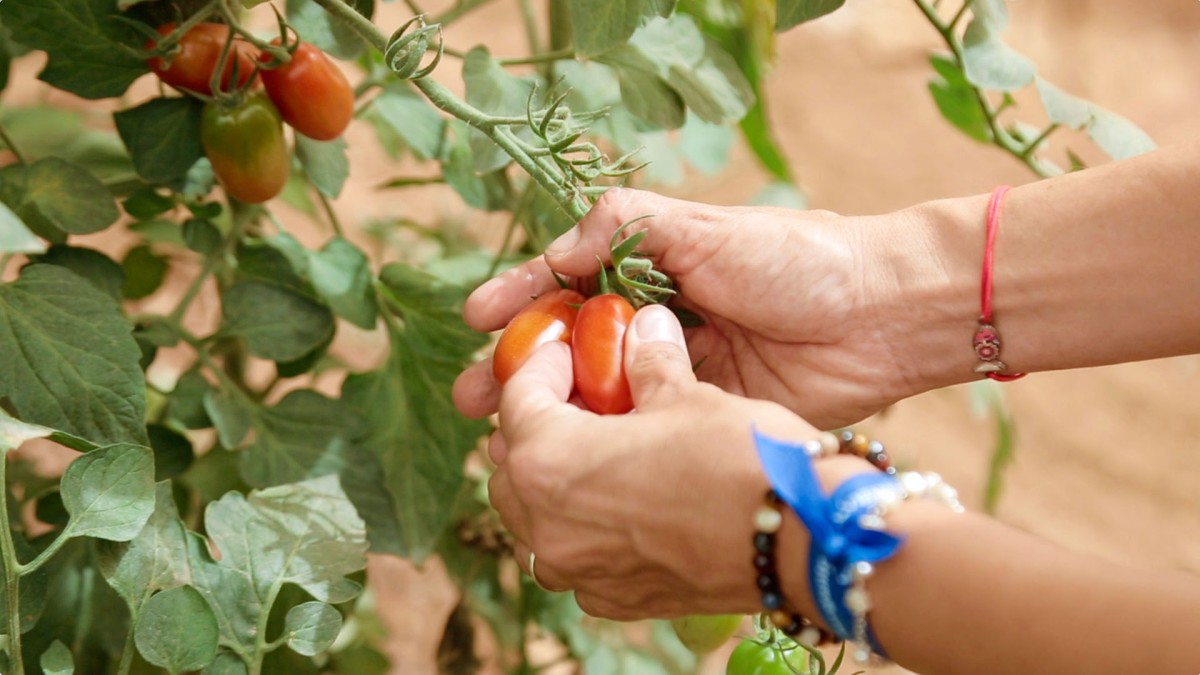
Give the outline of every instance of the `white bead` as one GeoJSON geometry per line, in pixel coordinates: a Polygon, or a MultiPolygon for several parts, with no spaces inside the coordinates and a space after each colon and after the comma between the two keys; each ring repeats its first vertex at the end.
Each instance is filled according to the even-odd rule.
{"type": "Polygon", "coordinates": [[[754,521],[756,530],[767,533],[777,533],[782,524],[782,515],[778,510],[765,506],[761,506],[754,512],[754,521]]]}
{"type": "Polygon", "coordinates": [[[847,608],[856,616],[864,616],[870,609],[870,599],[865,589],[858,587],[852,587],[845,593],[845,603],[847,608]]]}
{"type": "Polygon", "coordinates": [[[820,632],[815,626],[805,626],[795,638],[796,642],[813,647],[817,646],[820,639],[820,632]]]}
{"type": "Polygon", "coordinates": [[[886,522],[878,515],[871,513],[862,515],[858,519],[859,526],[864,529],[881,531],[886,529],[886,522]]]}
{"type": "Polygon", "coordinates": [[[855,657],[856,661],[861,664],[865,664],[869,662],[870,658],[870,650],[860,648],[856,650],[855,657]]]}
{"type": "Polygon", "coordinates": [[[814,439],[810,439],[803,444],[803,449],[808,456],[814,458],[821,456],[823,448],[820,442],[814,439]]]}
{"type": "Polygon", "coordinates": [[[919,497],[923,495],[928,488],[928,484],[924,476],[915,472],[904,472],[898,477],[903,488],[910,496],[919,497]]]}
{"type": "Polygon", "coordinates": [[[837,454],[840,446],[838,439],[833,433],[828,432],[824,432],[818,435],[817,440],[821,447],[821,452],[823,456],[831,456],[837,454]]]}
{"type": "Polygon", "coordinates": [[[947,483],[943,482],[934,486],[932,492],[932,496],[939,501],[945,504],[950,505],[954,504],[958,502],[958,495],[957,490],[947,483]]]}
{"type": "Polygon", "coordinates": [[[857,580],[863,580],[870,577],[873,573],[874,569],[872,564],[864,561],[856,562],[853,568],[853,573],[857,580]]]}

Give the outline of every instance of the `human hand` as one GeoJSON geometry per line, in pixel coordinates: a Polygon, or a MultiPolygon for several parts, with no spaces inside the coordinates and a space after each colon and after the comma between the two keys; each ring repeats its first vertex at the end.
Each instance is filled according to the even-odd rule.
{"type": "MultiPolygon", "coordinates": [[[[807,439],[817,433],[813,427],[777,404],[741,398],[695,380],[678,321],[665,307],[653,306],[640,310],[625,338],[625,366],[637,410],[627,415],[599,416],[568,403],[572,387],[572,365],[568,346],[558,342],[542,346],[508,381],[501,397],[499,430],[491,438],[488,452],[498,466],[489,483],[490,500],[517,541],[516,555],[520,565],[528,565],[530,550],[537,552],[537,579],[548,588],[574,591],[579,605],[590,614],[621,620],[712,613],[758,612],[759,598],[753,578],[752,515],[768,487],[752,443],[752,426],[778,439],[807,439]]],[[[841,456],[821,460],[818,472],[828,488],[857,472],[873,471],[863,459],[841,456]]],[[[798,520],[789,517],[780,536],[780,558],[795,562],[788,569],[803,569],[804,534],[798,520]]],[[[803,609],[812,605],[804,598],[792,598],[803,609]]]]}
{"type": "MultiPolygon", "coordinates": [[[[653,258],[657,268],[674,278],[679,295],[676,304],[703,317],[705,325],[687,330],[690,352],[700,363],[697,376],[729,392],[777,402],[826,429],[857,421],[911,393],[898,380],[896,345],[887,339],[874,308],[861,242],[862,221],[825,212],[759,207],[727,208],[682,201],[630,189],[612,189],[603,196],[579,225],[551,245],[545,254],[484,284],[469,297],[463,312],[467,322],[478,331],[500,330],[532,298],[558,286],[552,272],[581,279],[597,273],[600,260],[608,261],[612,234],[624,223],[651,213],[656,217],[633,222],[624,233],[648,232],[639,248],[653,258]]],[[[475,417],[491,414],[497,407],[500,391],[488,360],[465,371],[455,386],[455,401],[464,414],[475,417]]]]}

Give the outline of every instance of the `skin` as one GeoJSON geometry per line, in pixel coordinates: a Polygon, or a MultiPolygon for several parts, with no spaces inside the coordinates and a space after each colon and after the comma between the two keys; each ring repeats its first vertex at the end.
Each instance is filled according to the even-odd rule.
{"type": "MultiPolygon", "coordinates": [[[[904,396],[978,378],[970,340],[976,326],[986,195],[921,204],[891,215],[864,217],[705,206],[620,190],[598,203],[591,214],[541,258],[484,285],[466,302],[466,321],[481,331],[496,329],[551,279],[548,270],[585,275],[619,223],[650,211],[646,249],[677,282],[687,304],[710,322],[687,336],[664,308],[642,308],[626,335],[625,362],[636,410],[624,416],[597,416],[571,405],[571,358],[565,344],[543,346],[500,391],[479,365],[461,374],[454,397],[463,413],[482,416],[499,410],[499,428],[488,447],[497,468],[490,485],[493,505],[518,540],[517,559],[523,566],[534,549],[541,583],[574,592],[585,612],[616,619],[759,611],[751,559],[751,516],[767,486],[751,442],[750,428],[794,442],[860,418],[904,396]]],[[[1194,673],[1200,660],[1200,580],[1164,569],[1136,569],[1076,554],[976,514],[957,514],[931,502],[908,502],[888,517],[888,526],[907,542],[871,579],[872,623],[882,644],[899,664],[923,673],[1194,673]]],[[[1200,353],[1200,264],[1199,192],[1192,187],[1200,159],[1198,143],[1014,189],[1006,198],[996,252],[995,314],[1010,369],[1029,372],[1200,353]]],[[[781,580],[786,594],[804,615],[816,617],[805,579],[808,537],[798,519],[788,516],[778,537],[781,580]]],[[[825,491],[870,467],[860,459],[838,456],[815,463],[825,491]]]]}

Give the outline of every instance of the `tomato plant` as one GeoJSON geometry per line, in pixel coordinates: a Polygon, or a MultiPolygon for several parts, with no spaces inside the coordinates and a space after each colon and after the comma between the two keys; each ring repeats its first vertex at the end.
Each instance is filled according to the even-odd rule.
{"type": "Polygon", "coordinates": [[[233,103],[214,101],[205,106],[200,132],[201,141],[216,176],[229,195],[244,202],[259,203],[269,200],[281,192],[290,175],[291,156],[285,141],[280,114],[266,96],[260,93],[253,93],[233,103]]]}
{"type": "Polygon", "coordinates": [[[556,340],[571,344],[573,332],[580,306],[585,302],[584,296],[575,290],[559,289],[539,296],[512,319],[505,329],[496,346],[493,356],[493,374],[501,384],[505,383],[538,347],[556,340]]]}
{"type": "Polygon", "coordinates": [[[628,381],[624,371],[624,337],[635,313],[633,306],[618,294],[608,293],[589,298],[580,308],[574,324],[571,343],[575,387],[587,408],[599,414],[623,414],[633,409],[633,402],[628,381]]]}
{"type": "Polygon", "coordinates": [[[726,667],[726,675],[808,675],[808,652],[801,648],[794,646],[786,652],[778,644],[747,639],[740,642],[731,654],[726,667]]]}
{"type": "MultiPolygon", "coordinates": [[[[348,126],[354,114],[355,98],[352,88],[342,71],[318,48],[310,43],[300,42],[292,53],[290,61],[275,68],[262,71],[261,77],[267,92],[285,122],[300,133],[317,140],[331,140],[340,136],[348,126]]],[[[271,56],[263,54],[264,61],[269,61],[271,56]]]]}
{"type": "MultiPolygon", "coordinates": [[[[232,36],[228,25],[213,23],[201,23],[191,28],[179,38],[177,45],[169,55],[150,58],[148,62],[150,68],[164,83],[181,90],[208,95],[213,95],[212,83],[223,49],[232,36]]],[[[255,75],[256,55],[254,48],[241,40],[235,40],[222,70],[220,85],[222,91],[246,86],[255,75]],[[236,70],[236,85],[234,80],[236,70]]],[[[177,30],[176,23],[166,23],[157,29],[161,36],[167,37],[177,30]]],[[[157,46],[157,41],[147,41],[146,48],[151,50],[157,46]]]]}
{"type": "Polygon", "coordinates": [[[740,615],[690,615],[671,620],[672,627],[679,640],[690,650],[699,654],[711,652],[727,642],[736,632],[744,617],[740,615]]]}

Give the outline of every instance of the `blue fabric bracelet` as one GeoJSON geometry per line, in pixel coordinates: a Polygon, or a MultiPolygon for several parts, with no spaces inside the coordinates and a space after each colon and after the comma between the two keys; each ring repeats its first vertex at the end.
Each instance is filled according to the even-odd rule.
{"type": "MultiPolygon", "coordinates": [[[[880,503],[903,500],[904,490],[893,477],[884,473],[872,473],[855,476],[845,482],[828,497],[823,494],[810,457],[804,446],[777,440],[763,435],[754,429],[754,440],[765,474],[775,492],[797,515],[809,531],[812,541],[809,556],[809,584],[822,618],[835,634],[846,640],[855,640],[855,617],[846,604],[846,595],[853,582],[854,566],[860,563],[876,563],[890,558],[901,547],[902,539],[881,529],[864,527],[860,521],[863,516],[873,515],[880,503]]],[[[881,654],[882,650],[868,628],[868,636],[873,650],[881,654]]]]}

